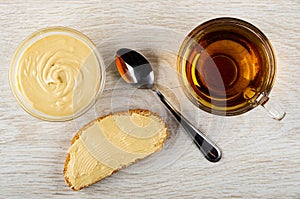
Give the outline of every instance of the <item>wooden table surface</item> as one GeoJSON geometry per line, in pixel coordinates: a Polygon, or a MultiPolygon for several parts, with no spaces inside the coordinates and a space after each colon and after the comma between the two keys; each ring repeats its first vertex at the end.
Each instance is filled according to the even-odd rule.
{"type": "Polygon", "coordinates": [[[300,0],[241,0],[227,1],[223,0],[209,1],[144,1],[140,0],[130,1],[113,0],[107,1],[10,1],[0,0],[0,7],[0,143],[0,198],[300,198],[300,105],[299,101],[300,81],[300,0]],[[277,57],[278,68],[276,80],[270,97],[282,106],[287,114],[283,120],[278,122],[269,118],[260,106],[247,113],[234,117],[219,117],[204,113],[188,102],[182,93],[176,77],[176,54],[185,35],[202,22],[221,16],[237,17],[250,22],[262,30],[273,44],[277,57]],[[88,113],[73,121],[65,122],[52,122],[42,121],[31,116],[22,109],[11,92],[8,77],[10,61],[15,50],[22,40],[35,31],[49,26],[65,26],[79,30],[88,36],[97,46],[105,61],[107,73],[105,89],[94,107],[88,113]],[[94,117],[117,111],[137,107],[158,111],[167,121],[172,137],[163,151],[106,179],[78,192],[73,191],[65,184],[63,176],[63,165],[70,142],[77,129],[94,117]],[[120,81],[112,62],[115,50],[121,47],[130,47],[141,51],[148,57],[154,66],[157,77],[156,81],[170,100],[196,125],[201,128],[223,149],[223,159],[217,163],[211,163],[205,160],[199,151],[189,140],[177,124],[151,92],[136,90],[120,81]]]}

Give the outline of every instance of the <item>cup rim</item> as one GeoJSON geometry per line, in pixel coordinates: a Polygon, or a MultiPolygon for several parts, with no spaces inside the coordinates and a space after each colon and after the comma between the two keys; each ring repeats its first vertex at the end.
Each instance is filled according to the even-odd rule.
{"type": "Polygon", "coordinates": [[[32,33],[28,36],[19,44],[14,53],[10,62],[9,75],[10,89],[16,99],[21,106],[26,112],[35,117],[42,120],[59,122],[72,120],[82,115],[90,109],[94,103],[97,97],[103,92],[105,83],[105,68],[104,61],[102,57],[97,49],[96,45],[84,34],[72,28],[60,26],[53,26],[49,27],[43,28],[32,33]],[[16,79],[16,73],[18,66],[18,60],[22,55],[27,48],[34,43],[39,40],[47,36],[53,35],[58,34],[67,35],[73,37],[79,40],[89,47],[92,54],[96,57],[97,61],[100,71],[100,79],[99,83],[98,88],[92,100],[83,107],[77,111],[71,114],[63,116],[59,116],[51,115],[44,113],[32,107],[19,91],[16,79]]]}
{"type": "Polygon", "coordinates": [[[202,23],[190,31],[183,41],[178,52],[177,59],[177,64],[178,78],[182,88],[185,94],[192,103],[202,110],[216,115],[227,116],[233,116],[242,114],[251,110],[262,103],[260,100],[264,97],[268,96],[274,84],[276,75],[276,58],[273,47],[271,43],[265,34],[254,25],[244,20],[232,17],[221,17],[217,18],[213,18],[209,20],[202,23]],[[265,79],[267,83],[264,83],[262,91],[255,98],[252,103],[247,103],[247,106],[232,110],[219,110],[212,108],[206,106],[200,102],[189,92],[187,87],[184,82],[185,81],[183,76],[182,69],[182,60],[184,59],[184,55],[191,41],[195,41],[194,37],[198,36],[199,32],[204,30],[209,27],[213,25],[219,25],[222,24],[234,24],[244,28],[251,32],[259,39],[262,44],[263,48],[266,53],[270,67],[268,75],[265,79]]]}

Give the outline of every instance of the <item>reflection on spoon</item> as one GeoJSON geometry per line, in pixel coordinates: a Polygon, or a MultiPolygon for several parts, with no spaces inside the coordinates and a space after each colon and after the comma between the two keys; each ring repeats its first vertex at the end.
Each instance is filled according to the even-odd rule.
{"type": "Polygon", "coordinates": [[[119,72],[122,77],[127,83],[132,84],[140,88],[145,88],[153,90],[159,98],[168,109],[182,126],[191,137],[206,159],[212,162],[218,162],[221,158],[221,152],[219,148],[211,141],[199,130],[190,123],[187,119],[182,116],[180,112],[175,109],[163,95],[154,85],[154,73],[152,67],[148,61],[144,56],[137,52],[133,50],[125,48],[117,50],[116,57],[116,66],[119,72]]]}

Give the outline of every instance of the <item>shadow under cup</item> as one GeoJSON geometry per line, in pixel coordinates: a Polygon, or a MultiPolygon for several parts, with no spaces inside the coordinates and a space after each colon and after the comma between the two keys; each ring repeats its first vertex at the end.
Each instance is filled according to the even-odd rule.
{"type": "MultiPolygon", "coordinates": [[[[259,105],[263,105],[266,109],[266,103],[269,99],[268,96],[275,80],[276,68],[275,54],[269,41],[265,35],[258,29],[249,23],[235,18],[217,18],[206,22],[200,25],[190,32],[184,40],[178,54],[177,63],[179,78],[180,82],[187,97],[197,106],[204,111],[218,115],[224,115],[229,116],[242,114],[250,110],[259,105]]],[[[281,110],[267,109],[268,113],[275,119],[280,120],[284,117],[285,113],[281,110]]]]}

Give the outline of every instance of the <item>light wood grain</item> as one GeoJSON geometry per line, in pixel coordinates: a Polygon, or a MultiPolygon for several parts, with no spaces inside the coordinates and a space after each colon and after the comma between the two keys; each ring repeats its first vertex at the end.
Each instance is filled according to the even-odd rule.
{"type": "MultiPolygon", "coordinates": [[[[0,131],[0,198],[300,198],[300,105],[299,101],[300,81],[300,2],[296,0],[275,0],[195,1],[191,0],[179,1],[116,1],[2,1],[0,3],[0,131]],[[270,97],[281,103],[288,114],[283,121],[277,122],[269,118],[260,107],[240,116],[227,118],[214,116],[199,111],[185,99],[181,92],[175,73],[176,52],[185,35],[197,25],[209,19],[220,16],[230,16],[244,19],[259,27],[270,39],[276,51],[278,64],[278,75],[270,97]],[[82,32],[92,39],[98,47],[104,58],[107,66],[107,80],[104,93],[99,99],[95,108],[84,116],[73,121],[57,123],[41,121],[27,114],[18,104],[10,90],[8,76],[10,59],[19,43],[31,33],[41,28],[58,25],[74,28],[82,32]],[[155,157],[140,165],[118,173],[90,187],[74,193],[65,183],[63,176],[63,166],[68,147],[76,130],[91,118],[115,111],[136,106],[147,106],[151,109],[160,111],[167,120],[172,132],[181,136],[179,146],[172,151],[166,160],[157,166],[149,167],[155,157]],[[118,106],[118,100],[122,100],[114,90],[123,86],[112,64],[113,54],[118,47],[134,47],[145,53],[154,65],[158,83],[167,95],[183,112],[192,121],[207,132],[223,150],[223,159],[218,163],[214,164],[206,161],[195,146],[191,144],[169,114],[157,103],[150,91],[143,94],[153,100],[142,102],[140,92],[136,91],[137,101],[132,97],[128,106],[118,106]],[[148,166],[143,173],[143,165],[148,166]]],[[[124,85],[128,90],[133,88],[124,85]]]]}

